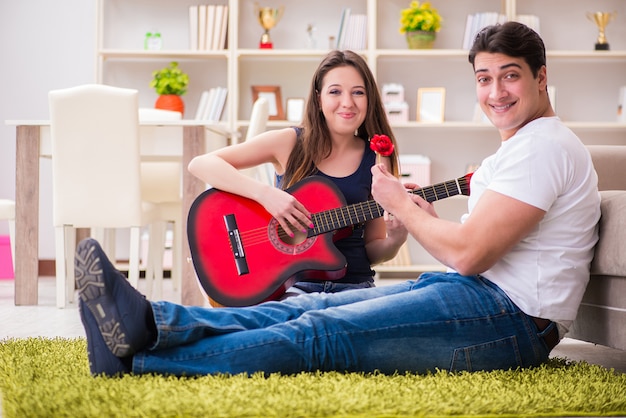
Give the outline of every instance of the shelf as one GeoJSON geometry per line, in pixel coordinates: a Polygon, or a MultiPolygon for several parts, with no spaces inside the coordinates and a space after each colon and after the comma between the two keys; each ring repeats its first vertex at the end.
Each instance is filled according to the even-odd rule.
{"type": "Polygon", "coordinates": [[[327,54],[329,50],[296,49],[239,49],[235,51],[236,56],[243,58],[248,57],[264,57],[283,58],[306,57],[319,59],[327,54]]]}
{"type": "MultiPolygon", "coordinates": [[[[470,50],[458,49],[442,49],[420,50],[396,49],[379,49],[372,52],[377,57],[407,57],[405,58],[417,57],[462,58],[467,59],[470,50]]],[[[626,51],[599,51],[577,50],[547,50],[546,53],[547,58],[562,58],[585,59],[591,59],[595,60],[602,59],[626,59],[626,51]]]]}
{"type": "Polygon", "coordinates": [[[626,51],[622,50],[616,51],[599,51],[577,50],[547,50],[546,53],[547,58],[564,58],[587,59],[601,60],[604,59],[626,59],[626,51]]]}
{"type": "Polygon", "coordinates": [[[173,50],[160,50],[156,51],[146,50],[135,50],[113,49],[105,49],[98,52],[99,56],[105,59],[126,59],[130,60],[155,58],[160,59],[206,59],[217,58],[224,59],[228,58],[229,50],[209,51],[173,50]]]}

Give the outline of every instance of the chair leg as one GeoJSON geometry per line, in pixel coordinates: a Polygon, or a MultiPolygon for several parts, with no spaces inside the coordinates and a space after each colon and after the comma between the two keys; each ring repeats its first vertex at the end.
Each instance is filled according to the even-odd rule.
{"type": "Polygon", "coordinates": [[[157,221],[149,226],[148,255],[146,265],[146,297],[155,300],[160,300],[162,296],[163,268],[164,243],[166,234],[167,224],[161,221],[157,221]]]}
{"type": "Polygon", "coordinates": [[[76,244],[74,227],[66,226],[56,226],[55,231],[56,274],[56,300],[58,308],[64,308],[68,307],[69,303],[74,301],[75,286],[74,273],[74,249],[76,244]]]}
{"type": "Polygon", "coordinates": [[[163,297],[163,292],[164,260],[165,244],[167,232],[167,222],[159,222],[160,227],[159,234],[154,241],[155,253],[155,257],[153,258],[154,266],[154,291],[152,297],[155,300],[161,300],[163,297]]]}
{"type": "Polygon", "coordinates": [[[75,263],[76,241],[76,229],[72,227],[65,227],[66,250],[65,254],[66,266],[66,305],[74,304],[75,302],[76,287],[75,278],[75,263]]]}
{"type": "Polygon", "coordinates": [[[174,235],[173,233],[172,256],[172,266],[171,277],[173,288],[176,291],[179,291],[182,277],[182,251],[183,239],[182,222],[178,220],[174,222],[173,229],[174,235]]]}
{"type": "MultiPolygon", "coordinates": [[[[145,295],[148,299],[152,299],[152,293],[154,277],[154,264],[153,259],[154,255],[153,246],[153,239],[156,235],[158,227],[154,224],[150,224],[148,229],[147,250],[145,251],[146,255],[146,259],[143,261],[145,269],[145,280],[146,286],[145,291],[145,295]]],[[[142,245],[145,243],[142,241],[142,245]]]]}
{"type": "Polygon", "coordinates": [[[138,287],[139,273],[140,245],[141,231],[141,227],[130,227],[130,236],[129,259],[129,274],[128,278],[131,285],[136,288],[138,287]]]}

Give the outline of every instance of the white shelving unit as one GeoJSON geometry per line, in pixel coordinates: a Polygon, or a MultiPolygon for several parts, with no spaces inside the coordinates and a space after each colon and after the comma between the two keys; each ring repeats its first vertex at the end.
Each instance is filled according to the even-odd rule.
{"type": "MultiPolygon", "coordinates": [[[[626,124],[616,122],[618,88],[626,83],[626,3],[622,0],[605,0],[595,5],[579,0],[430,0],[445,19],[432,50],[409,50],[398,29],[400,10],[408,6],[410,0],[321,0],[311,3],[294,0],[264,0],[260,6],[285,7],[283,18],[270,32],[274,45],[272,50],[258,50],[258,42],[263,31],[254,14],[254,0],[99,0],[98,13],[97,82],[139,89],[141,106],[151,107],[157,95],[149,86],[152,71],[175,59],[190,76],[189,92],[183,97],[186,105],[185,119],[193,118],[202,91],[219,86],[228,86],[227,104],[221,123],[227,129],[244,135],[252,105],[251,85],[280,85],[283,104],[290,97],[305,97],[312,75],[320,60],[329,50],[329,36],[336,36],[343,7],[350,7],[353,13],[367,14],[367,48],[358,52],[366,58],[380,85],[393,82],[403,84],[409,108],[409,122],[393,124],[402,154],[426,154],[431,160],[431,178],[433,183],[459,177],[469,164],[478,163],[498,146],[499,136],[491,125],[472,122],[475,103],[474,81],[466,50],[461,49],[467,14],[496,10],[511,18],[517,14],[534,14],[540,17],[540,31],[548,50],[548,83],[556,87],[556,110],[560,117],[588,144],[626,144],[626,124]],[[222,51],[189,51],[189,6],[208,3],[229,5],[228,47],[222,51]],[[437,124],[415,123],[417,92],[419,87],[446,87],[445,123],[437,124]],[[593,51],[598,29],[585,15],[596,10],[617,11],[617,17],[608,25],[606,33],[611,51],[593,51]],[[143,44],[145,32],[161,32],[164,50],[144,51],[143,44]],[[306,30],[308,24],[315,25],[316,46],[309,48],[306,30]]],[[[465,199],[459,197],[436,203],[441,216],[456,220],[464,209],[465,199]]],[[[437,263],[415,244],[410,242],[412,263],[429,265],[437,263]]],[[[288,121],[270,121],[269,129],[290,126],[288,121]]]]}

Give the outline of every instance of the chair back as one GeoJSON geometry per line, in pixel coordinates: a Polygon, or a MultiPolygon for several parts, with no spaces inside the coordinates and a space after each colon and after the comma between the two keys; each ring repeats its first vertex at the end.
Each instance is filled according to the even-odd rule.
{"type": "Polygon", "coordinates": [[[269,119],[269,104],[266,98],[260,97],[255,102],[252,109],[250,119],[250,124],[249,124],[245,139],[246,141],[261,133],[265,131],[267,127],[267,123],[269,119]]]}
{"type": "Polygon", "coordinates": [[[88,84],[49,92],[49,103],[51,127],[53,187],[53,222],[55,226],[70,225],[77,227],[87,227],[120,228],[141,225],[140,160],[138,115],[138,90],[94,84],[88,84]]]}
{"type": "MultiPolygon", "coordinates": [[[[267,123],[269,119],[269,102],[264,97],[260,97],[254,102],[250,117],[250,121],[245,139],[247,141],[252,139],[257,135],[267,130],[267,123]]],[[[274,183],[273,176],[274,171],[272,165],[268,163],[266,163],[248,170],[247,172],[251,175],[255,176],[258,180],[271,185],[274,183]]]]}

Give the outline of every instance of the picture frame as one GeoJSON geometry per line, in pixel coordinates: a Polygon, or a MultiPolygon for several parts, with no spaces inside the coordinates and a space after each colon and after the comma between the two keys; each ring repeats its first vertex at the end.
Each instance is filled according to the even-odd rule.
{"type": "Polygon", "coordinates": [[[269,104],[269,120],[285,120],[285,115],[282,104],[281,90],[280,86],[274,85],[257,85],[255,86],[251,86],[252,92],[252,98],[254,103],[260,96],[266,98],[269,104]]]}
{"type": "Polygon", "coordinates": [[[296,122],[298,123],[302,121],[304,113],[305,103],[305,98],[296,97],[298,98],[288,98],[286,101],[286,117],[288,121],[292,122],[296,122]]]}
{"type": "Polygon", "coordinates": [[[430,88],[418,88],[416,121],[423,122],[440,123],[444,121],[445,105],[445,88],[441,87],[434,87],[430,88]]]}

